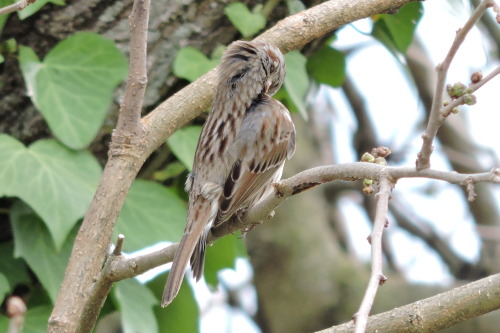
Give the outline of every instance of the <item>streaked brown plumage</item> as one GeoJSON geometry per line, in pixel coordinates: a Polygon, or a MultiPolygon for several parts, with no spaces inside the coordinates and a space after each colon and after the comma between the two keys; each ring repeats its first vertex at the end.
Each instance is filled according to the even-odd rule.
{"type": "Polygon", "coordinates": [[[266,43],[238,41],[231,44],[224,53],[219,69],[217,84],[212,108],[201,134],[195,154],[193,169],[186,182],[186,189],[189,193],[189,204],[186,228],[176,253],[163,295],[162,306],[167,306],[176,296],[182,282],[185,270],[190,260],[194,277],[199,280],[203,274],[204,261],[207,238],[211,228],[225,222],[238,212],[252,207],[272,189],[271,185],[280,179],[285,161],[293,155],[295,148],[295,129],[287,109],[278,101],[270,98],[281,86],[284,80],[285,72],[283,55],[278,48],[266,43]]]}

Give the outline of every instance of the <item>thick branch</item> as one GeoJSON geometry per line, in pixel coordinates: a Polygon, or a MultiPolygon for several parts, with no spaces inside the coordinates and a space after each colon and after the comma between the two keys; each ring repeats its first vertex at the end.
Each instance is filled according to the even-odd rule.
{"type": "MultiPolygon", "coordinates": [[[[376,315],[369,317],[366,332],[389,332],[393,333],[406,332],[417,332],[421,333],[432,332],[436,332],[459,323],[495,310],[500,309],[500,274],[497,274],[465,285],[423,300],[376,315]]],[[[354,331],[354,323],[350,322],[345,324],[333,327],[323,330],[317,333],[345,333],[354,331]]]]}
{"type": "Polygon", "coordinates": [[[131,18],[131,37],[132,41],[131,58],[126,93],[119,116],[117,130],[113,133],[108,162],[105,167],[95,196],[91,204],[76,238],[58,297],[49,321],[48,332],[90,332],[95,325],[97,317],[111,287],[108,283],[106,287],[95,283],[105,261],[115,223],[129,189],[137,173],[146,158],[139,153],[144,132],[139,121],[143,100],[146,81],[146,37],[150,0],[136,0],[133,7],[131,18]],[[100,297],[89,300],[89,295],[98,288],[100,297]]]}

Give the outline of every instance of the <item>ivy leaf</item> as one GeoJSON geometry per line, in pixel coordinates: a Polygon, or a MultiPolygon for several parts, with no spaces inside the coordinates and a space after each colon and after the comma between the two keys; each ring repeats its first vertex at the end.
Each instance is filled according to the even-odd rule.
{"type": "Polygon", "coordinates": [[[39,61],[34,52],[29,47],[20,47],[19,58],[22,72],[28,88],[28,93],[35,105],[41,112],[56,137],[69,147],[76,149],[80,149],[88,145],[96,135],[103,122],[111,102],[113,89],[127,76],[127,64],[125,58],[111,41],[93,33],[77,33],[57,45],[48,53],[43,62],[39,61]]]}
{"type": "Polygon", "coordinates": [[[68,149],[53,139],[41,140],[37,141],[27,148],[22,143],[7,135],[0,134],[0,196],[15,196],[27,203],[41,217],[48,228],[57,249],[60,249],[70,231],[78,220],[83,216],[91,201],[98,184],[101,172],[101,168],[94,156],[86,151],[76,152],[68,149]]]}
{"type": "Polygon", "coordinates": [[[178,241],[183,234],[186,218],[186,204],[171,189],[151,181],[140,180],[136,180],[132,185],[123,206],[116,228],[115,235],[123,234],[127,237],[124,243],[124,250],[127,252],[135,251],[161,241],[178,241]]]}
{"type": "Polygon", "coordinates": [[[234,25],[243,36],[245,38],[249,38],[253,36],[258,32],[264,28],[266,24],[266,18],[262,14],[257,12],[253,13],[250,11],[246,5],[240,2],[234,2],[225,7],[224,11],[233,25],[234,25]]]}
{"type": "Polygon", "coordinates": [[[413,39],[416,27],[422,16],[422,4],[419,2],[411,2],[402,7],[395,15],[383,14],[376,16],[376,21],[373,26],[372,35],[384,44],[391,52],[395,53],[395,49],[401,53],[405,53],[413,39]]]}
{"type": "Polygon", "coordinates": [[[30,267],[35,273],[49,295],[53,303],[55,303],[60,286],[62,282],[66,266],[72,249],[73,241],[76,236],[77,228],[74,228],[72,233],[68,237],[64,243],[60,251],[56,249],[52,241],[51,236],[46,227],[34,212],[30,208],[20,201],[17,201],[11,208],[10,216],[14,238],[15,249],[14,252],[16,257],[21,257],[28,263],[30,267]]]}
{"type": "Polygon", "coordinates": [[[202,128],[201,126],[187,126],[176,131],[167,141],[167,143],[172,151],[175,155],[184,165],[191,172],[194,160],[194,155],[196,150],[198,139],[200,135],[202,128]]]}
{"type": "Polygon", "coordinates": [[[177,54],[173,64],[173,71],[176,76],[183,78],[191,82],[194,81],[209,71],[217,65],[219,61],[219,58],[208,59],[207,56],[198,50],[192,47],[185,47],[180,50],[177,54]]]}
{"type": "Polygon", "coordinates": [[[120,310],[121,321],[124,333],[149,332],[153,333],[159,331],[153,310],[153,306],[157,305],[158,301],[149,289],[145,286],[141,284],[135,279],[126,279],[117,283],[113,289],[113,295],[117,306],[120,310]]]}
{"type": "Polygon", "coordinates": [[[338,87],[342,85],[345,77],[345,57],[343,53],[337,50],[336,50],[325,44],[320,50],[307,60],[307,69],[313,78],[320,83],[326,84],[334,87],[338,87]]]}
{"type": "MultiPolygon", "coordinates": [[[[160,330],[160,332],[172,332],[195,333],[199,332],[199,310],[192,291],[188,283],[183,282],[177,296],[171,304],[167,308],[163,309],[158,306],[155,307],[154,310],[160,330]]],[[[157,299],[159,305],[161,294],[162,296],[167,274],[160,274],[154,279],[148,282],[147,285],[157,299]]]]}
{"type": "Polygon", "coordinates": [[[275,96],[275,98],[283,100],[288,107],[293,112],[297,111],[307,120],[307,112],[304,100],[306,94],[309,87],[309,80],[306,69],[306,59],[299,51],[292,51],[285,55],[286,68],[287,72],[283,87],[275,96]]]}

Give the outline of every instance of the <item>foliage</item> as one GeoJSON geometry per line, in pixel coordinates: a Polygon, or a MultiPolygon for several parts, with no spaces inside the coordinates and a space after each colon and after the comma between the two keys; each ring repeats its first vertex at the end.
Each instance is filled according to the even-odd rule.
{"type": "Polygon", "coordinates": [[[127,69],[126,62],[123,56],[110,41],[98,35],[89,33],[78,33],[61,42],[48,53],[43,62],[39,61],[33,50],[27,47],[20,47],[19,59],[24,78],[28,89],[28,94],[42,114],[56,137],[69,147],[75,149],[80,149],[86,147],[96,135],[102,124],[112,98],[112,93],[116,85],[126,77],[127,69]]]}
{"type": "Polygon", "coordinates": [[[244,38],[249,38],[253,36],[258,32],[265,27],[266,23],[266,19],[260,11],[261,6],[256,6],[252,13],[245,4],[239,2],[235,2],[230,4],[225,7],[224,11],[234,26],[237,28],[244,38]]]}
{"type": "Polygon", "coordinates": [[[217,65],[224,49],[224,47],[220,47],[216,48],[211,58],[211,60],[198,50],[192,47],[185,47],[178,52],[173,65],[173,70],[176,76],[191,81],[195,80],[206,73],[217,65]]]}
{"type": "Polygon", "coordinates": [[[402,8],[395,15],[384,14],[378,15],[375,19],[375,23],[372,30],[372,35],[380,41],[390,50],[395,54],[399,53],[405,53],[413,39],[414,31],[422,15],[422,5],[419,1],[418,2],[410,3],[402,8]]]}
{"type": "Polygon", "coordinates": [[[18,197],[31,206],[44,221],[57,248],[60,249],[68,234],[75,224],[83,215],[94,194],[101,173],[101,169],[94,156],[87,151],[72,151],[52,139],[40,140],[27,147],[12,137],[5,135],[0,135],[0,176],[2,180],[0,184],[0,195],[18,197]]]}
{"type": "MultiPolygon", "coordinates": [[[[57,294],[78,228],[96,189],[101,175],[101,167],[88,148],[100,130],[112,100],[113,91],[127,76],[126,60],[112,41],[93,33],[76,33],[58,44],[40,60],[33,49],[21,45],[18,50],[18,59],[29,97],[46,121],[55,138],[39,140],[27,146],[9,135],[0,135],[0,197],[7,197],[10,204],[9,215],[12,232],[12,241],[0,243],[0,295],[12,294],[18,285],[28,285],[36,296],[32,298],[26,318],[25,332],[38,332],[46,323],[57,294]]],[[[166,181],[169,186],[146,179],[139,179],[132,186],[123,207],[115,232],[133,236],[125,241],[125,251],[137,251],[161,241],[177,241],[182,235],[186,214],[186,203],[177,186],[166,181]]],[[[124,332],[146,331],[151,332],[179,331],[192,333],[198,329],[198,310],[191,289],[184,283],[178,297],[168,309],[160,311],[158,304],[165,277],[161,275],[145,284],[132,280],[118,282],[112,293],[111,309],[120,311],[124,332]]],[[[290,109],[307,118],[306,96],[313,84],[325,84],[336,87],[343,83],[345,68],[344,55],[332,46],[331,40],[309,58],[296,50],[285,55],[287,74],[283,88],[277,95],[290,109]]],[[[168,165],[169,174],[185,176],[191,167],[201,126],[190,126],[176,132],[166,143],[173,154],[168,165]]],[[[224,47],[217,47],[210,58],[191,46],[178,51],[173,67],[176,76],[193,81],[217,65],[224,47]]],[[[219,241],[208,250],[205,274],[208,283],[216,286],[218,270],[234,266],[235,258],[246,253],[240,237],[230,236],[219,241]]],[[[408,19],[419,20],[413,8],[411,12],[401,11],[403,16],[381,16],[375,25],[374,33],[379,39],[393,43],[400,52],[404,52],[411,40],[413,28],[404,24],[408,19]]],[[[264,28],[267,22],[259,7],[251,11],[241,3],[232,3],[225,8],[226,15],[245,38],[251,37],[264,28]]],[[[22,20],[33,14],[48,1],[39,1],[18,15],[22,20]]],[[[294,12],[302,8],[301,1],[288,1],[294,12]]],[[[6,324],[5,318],[0,317],[0,331],[6,324]]],[[[6,19],[5,15],[0,17],[0,32],[6,19]]],[[[65,4],[58,0],[51,2],[61,5],[65,4]]]]}

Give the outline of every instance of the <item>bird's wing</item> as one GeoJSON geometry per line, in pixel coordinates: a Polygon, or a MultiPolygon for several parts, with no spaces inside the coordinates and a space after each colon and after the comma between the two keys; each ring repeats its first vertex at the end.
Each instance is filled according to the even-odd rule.
{"type": "Polygon", "coordinates": [[[279,180],[285,160],[293,155],[295,148],[295,129],[287,109],[279,102],[270,98],[266,97],[248,111],[237,135],[228,152],[237,157],[233,159],[229,174],[225,181],[222,194],[219,203],[219,211],[214,225],[223,223],[240,209],[252,207],[264,195],[274,182],[279,180]]]}

